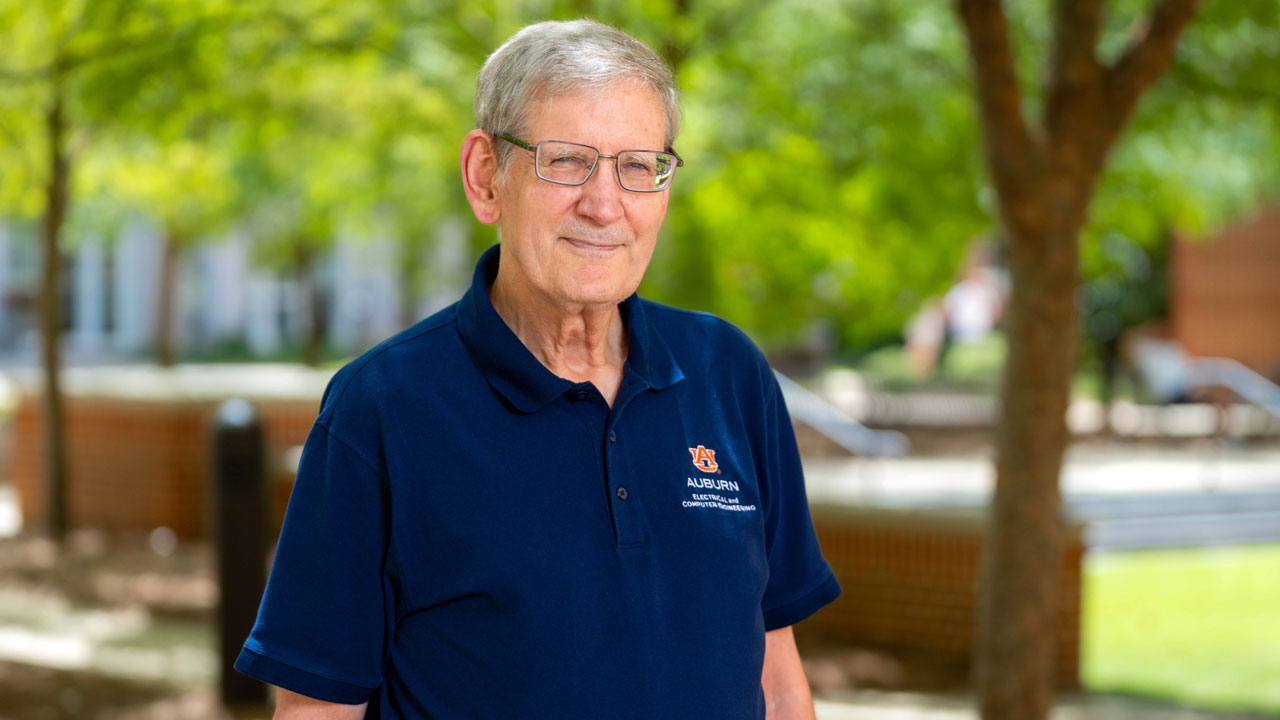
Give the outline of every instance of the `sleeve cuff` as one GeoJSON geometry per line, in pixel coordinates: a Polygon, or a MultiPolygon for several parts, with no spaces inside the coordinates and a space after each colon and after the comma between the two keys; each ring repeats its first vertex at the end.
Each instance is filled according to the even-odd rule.
{"type": "Polygon", "coordinates": [[[273,685],[322,701],[346,704],[360,704],[369,701],[376,688],[369,688],[325,677],[270,658],[244,647],[233,666],[238,671],[273,685]]]}
{"type": "Polygon", "coordinates": [[[836,599],[841,594],[841,587],[829,567],[825,579],[816,588],[797,599],[779,607],[767,610],[763,613],[765,630],[770,631],[795,624],[808,617],[821,608],[836,599]]]}

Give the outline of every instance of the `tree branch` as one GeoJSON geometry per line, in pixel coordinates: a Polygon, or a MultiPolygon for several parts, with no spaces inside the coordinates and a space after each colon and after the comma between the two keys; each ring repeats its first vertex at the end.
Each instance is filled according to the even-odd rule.
{"type": "Polygon", "coordinates": [[[1113,140],[1125,123],[1145,90],[1168,69],[1172,62],[1176,43],[1182,31],[1194,15],[1200,0],[1161,0],[1154,9],[1149,22],[1136,24],[1128,47],[1105,73],[1104,88],[1109,125],[1108,132],[1109,140],[1113,140]]]}
{"type": "Polygon", "coordinates": [[[1102,0],[1055,0],[1052,49],[1049,67],[1048,90],[1043,122],[1052,142],[1069,137],[1084,139],[1079,134],[1085,127],[1095,122],[1091,106],[1096,106],[1101,87],[1102,65],[1096,60],[1095,49],[1101,24],[1102,0]]]}
{"type": "Polygon", "coordinates": [[[968,39],[988,165],[1003,206],[1008,210],[1031,191],[1040,148],[1022,114],[1022,93],[1019,86],[1010,43],[1006,18],[1000,0],[957,0],[957,9],[968,39]]]}

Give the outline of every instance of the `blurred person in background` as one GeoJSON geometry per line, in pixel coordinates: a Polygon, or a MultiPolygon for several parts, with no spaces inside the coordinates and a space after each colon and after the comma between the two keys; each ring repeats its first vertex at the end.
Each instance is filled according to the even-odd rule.
{"type": "Polygon", "coordinates": [[[951,341],[962,344],[971,344],[983,341],[997,326],[1002,314],[1004,302],[1001,285],[993,268],[990,249],[984,245],[973,245],[967,256],[961,279],[947,291],[942,303],[947,322],[948,336],[951,341]]]}
{"type": "Polygon", "coordinates": [[[678,92],[669,68],[651,49],[615,29],[586,20],[535,24],[520,31],[487,60],[477,81],[476,124],[460,150],[464,191],[478,220],[499,225],[501,242],[480,257],[470,289],[459,302],[379,345],[339,371],[330,384],[305,448],[258,621],[237,662],[238,669],[277,686],[278,718],[810,718],[815,715],[790,626],[832,601],[841,591],[816,542],[790,420],[769,364],[740,331],[712,316],[657,305],[634,294],[653,253],[680,158],[673,149],[679,117],[678,92]]]}

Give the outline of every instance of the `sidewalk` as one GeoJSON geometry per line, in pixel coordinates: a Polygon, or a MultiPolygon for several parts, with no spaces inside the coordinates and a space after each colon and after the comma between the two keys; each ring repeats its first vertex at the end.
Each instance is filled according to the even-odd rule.
{"type": "MultiPolygon", "coordinates": [[[[1169,447],[1119,443],[1110,444],[1078,443],[1068,448],[1061,481],[1063,495],[1155,493],[1256,489],[1280,489],[1280,443],[1236,447],[1208,441],[1169,447]]],[[[892,505],[984,500],[993,485],[994,471],[991,455],[981,452],[933,457],[909,457],[896,459],[821,457],[803,459],[810,500],[892,505]]]]}
{"type": "MultiPolygon", "coordinates": [[[[1084,529],[1087,547],[1094,552],[1180,546],[1201,546],[1280,541],[1280,444],[1231,445],[1207,440],[1180,447],[1084,443],[1069,448],[1061,480],[1066,514],[1084,529]]],[[[931,511],[979,513],[988,505],[994,474],[992,459],[981,453],[954,454],[944,456],[889,459],[851,458],[811,458],[804,461],[809,498],[813,504],[885,509],[904,512],[931,511]]]]}

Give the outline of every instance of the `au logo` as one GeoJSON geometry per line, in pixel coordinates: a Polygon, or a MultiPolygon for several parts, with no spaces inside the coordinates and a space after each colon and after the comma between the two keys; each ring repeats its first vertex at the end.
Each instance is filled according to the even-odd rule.
{"type": "Polygon", "coordinates": [[[703,472],[714,473],[720,474],[719,466],[715,459],[715,451],[707,448],[701,444],[693,448],[689,448],[692,458],[693,465],[703,472]]]}

